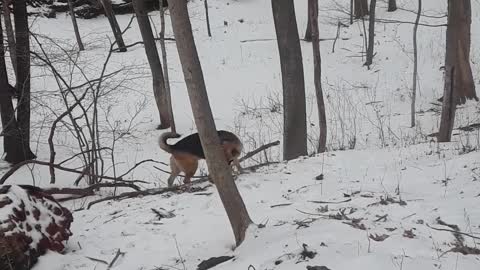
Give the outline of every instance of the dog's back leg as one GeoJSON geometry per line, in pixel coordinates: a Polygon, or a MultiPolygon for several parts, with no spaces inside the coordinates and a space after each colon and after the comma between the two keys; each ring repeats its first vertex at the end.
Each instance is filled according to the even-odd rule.
{"type": "Polygon", "coordinates": [[[184,167],[185,173],[185,178],[183,182],[186,184],[190,183],[191,181],[191,179],[195,174],[198,167],[198,162],[195,158],[195,160],[189,160],[187,164],[184,164],[183,169],[184,167]]]}
{"type": "Polygon", "coordinates": [[[181,170],[176,163],[175,159],[172,154],[172,156],[170,158],[170,162],[171,174],[169,178],[168,179],[168,187],[172,187],[174,182],[176,178],[179,174],[181,170]]]}

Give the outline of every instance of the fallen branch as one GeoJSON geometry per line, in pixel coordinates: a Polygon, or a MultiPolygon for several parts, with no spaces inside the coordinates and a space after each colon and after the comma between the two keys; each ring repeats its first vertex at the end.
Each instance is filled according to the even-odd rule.
{"type": "Polygon", "coordinates": [[[108,262],[104,261],[105,260],[98,259],[91,257],[85,256],[86,258],[91,260],[95,262],[102,263],[108,265],[108,262]]]}
{"type": "Polygon", "coordinates": [[[243,170],[246,170],[255,171],[260,168],[263,167],[276,164],[278,164],[281,162],[264,162],[266,163],[262,163],[258,164],[243,168],[243,170]]]}
{"type": "Polygon", "coordinates": [[[336,201],[338,202],[332,201],[319,201],[313,200],[314,201],[309,201],[307,202],[322,204],[338,204],[342,203],[349,202],[353,199],[350,198],[342,201],[336,201]]]}
{"type": "Polygon", "coordinates": [[[256,149],[250,152],[249,152],[243,156],[243,157],[239,159],[239,162],[242,162],[249,158],[250,158],[258,153],[271,147],[276,146],[280,144],[280,140],[279,142],[278,140],[264,145],[263,145],[256,149]]]}
{"type": "Polygon", "coordinates": [[[128,187],[133,189],[137,191],[140,191],[140,187],[134,184],[130,183],[118,182],[120,183],[97,183],[85,188],[56,188],[44,189],[44,192],[51,195],[65,194],[68,195],[95,195],[94,190],[101,188],[112,187],[128,187]]]}
{"type": "MultiPolygon", "coordinates": [[[[87,171],[83,170],[82,171],[65,167],[58,164],[51,164],[50,162],[35,160],[27,160],[14,165],[0,178],[0,185],[5,183],[6,180],[11,176],[19,169],[23,166],[29,164],[35,164],[42,165],[55,168],[56,169],[68,172],[95,177],[102,179],[112,180],[117,181],[127,182],[122,179],[123,177],[141,164],[145,162],[150,161],[165,164],[165,163],[157,161],[151,160],[145,160],[138,163],[133,167],[119,177],[115,177],[107,176],[103,175],[101,176],[86,172],[87,171]]],[[[130,182],[140,182],[147,183],[140,180],[131,180],[130,182]]]]}
{"type": "Polygon", "coordinates": [[[110,269],[120,256],[124,256],[125,254],[125,252],[121,252],[120,249],[118,249],[116,254],[115,256],[108,266],[107,269],[110,269]]]}
{"type": "Polygon", "coordinates": [[[286,206],[292,205],[292,203],[285,203],[281,204],[271,205],[270,208],[272,208],[286,206]]]}
{"type": "Polygon", "coordinates": [[[164,188],[160,189],[149,189],[141,191],[127,192],[118,195],[105,197],[91,202],[87,205],[87,209],[89,209],[94,205],[103,202],[113,200],[132,198],[143,196],[157,195],[169,192],[184,190],[194,184],[202,183],[208,181],[208,177],[204,177],[201,179],[197,180],[193,183],[190,183],[177,186],[164,188]]]}
{"type": "Polygon", "coordinates": [[[234,258],[234,256],[222,256],[220,257],[213,257],[203,261],[197,266],[197,270],[206,270],[214,267],[220,264],[230,260],[234,258]]]}
{"type": "Polygon", "coordinates": [[[480,240],[480,237],[475,236],[471,234],[466,233],[459,231],[451,229],[436,228],[431,226],[428,224],[426,224],[426,226],[434,230],[439,231],[443,231],[450,232],[454,234],[458,234],[470,237],[474,239],[480,240]]]}

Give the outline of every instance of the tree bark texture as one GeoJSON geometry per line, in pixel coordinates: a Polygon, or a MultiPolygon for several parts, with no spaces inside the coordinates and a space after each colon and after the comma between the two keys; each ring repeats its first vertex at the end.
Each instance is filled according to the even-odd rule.
{"type": "Polygon", "coordinates": [[[354,4],[355,12],[354,10],[355,18],[357,19],[361,18],[369,14],[368,5],[368,1],[366,0],[354,0],[354,4]]]}
{"type": "Polygon", "coordinates": [[[464,104],[467,99],[474,99],[478,101],[470,63],[471,24],[471,0],[448,0],[448,19],[446,37],[446,45],[445,66],[443,103],[440,126],[438,137],[438,142],[447,142],[451,140],[451,135],[453,128],[456,108],[456,104],[464,104]]]}
{"type": "Polygon", "coordinates": [[[13,68],[16,74],[17,66],[15,47],[15,36],[13,27],[11,19],[11,14],[9,6],[11,5],[12,0],[4,0],[3,5],[4,18],[5,22],[5,26],[9,51],[11,61],[13,68]]]}
{"type": "Polygon", "coordinates": [[[19,132],[12,100],[16,90],[9,84],[5,61],[5,49],[3,39],[3,31],[1,25],[1,17],[0,19],[0,112],[2,128],[3,144],[3,149],[5,153],[5,161],[12,163],[17,163],[25,160],[22,156],[23,151],[22,146],[22,141],[19,132]]]}
{"type": "Polygon", "coordinates": [[[353,23],[354,13],[354,0],[350,0],[350,15],[349,13],[350,25],[354,24],[353,23]]]}
{"type": "Polygon", "coordinates": [[[369,66],[373,63],[374,51],[375,30],[375,16],[376,0],[371,0],[370,5],[369,25],[368,42],[367,52],[365,65],[369,68],[371,67],[369,66]]]}
{"type": "Polygon", "coordinates": [[[396,11],[397,9],[397,7],[396,0],[388,0],[388,7],[387,11],[390,12],[396,11]]]}
{"type": "Polygon", "coordinates": [[[318,0],[308,0],[309,20],[311,22],[312,36],[312,44],[314,64],[314,80],[317,103],[317,106],[319,118],[319,130],[320,128],[318,145],[317,149],[318,153],[322,153],[326,151],[327,129],[326,114],[321,81],[321,57],[319,45],[319,39],[318,16],[318,0]]]}
{"type": "Polygon", "coordinates": [[[120,52],[126,52],[127,50],[122,36],[122,32],[119,26],[114,13],[113,10],[111,0],[100,0],[105,12],[105,16],[106,16],[112,29],[116,42],[120,52]]]}
{"type": "Polygon", "coordinates": [[[165,10],[162,6],[166,5],[167,0],[160,0],[160,19],[161,23],[160,38],[160,43],[162,52],[163,72],[164,81],[168,108],[169,112],[170,124],[171,131],[176,133],[176,128],[173,110],[169,77],[168,66],[167,56],[167,52],[165,44],[165,10]]]}
{"type": "Polygon", "coordinates": [[[209,103],[206,88],[202,71],[194,40],[190,21],[186,1],[182,0],[168,0],[173,31],[175,36],[179,56],[195,121],[198,131],[203,149],[204,149],[209,172],[219,192],[220,197],[228,216],[234,233],[237,246],[241,244],[245,237],[246,231],[250,224],[252,223],[241,196],[233,180],[230,168],[227,163],[222,149],[209,103]]]}
{"type": "Polygon", "coordinates": [[[149,18],[145,6],[145,0],[133,0],[133,5],[136,15],[137,20],[143,41],[145,50],[152,74],[153,84],[153,90],[157,107],[159,112],[160,120],[160,129],[170,128],[170,116],[167,97],[165,87],[165,83],[163,75],[162,67],[159,56],[149,18]]]}
{"type": "Polygon", "coordinates": [[[31,115],[30,108],[30,57],[29,30],[26,0],[13,0],[16,43],[17,68],[16,77],[16,83],[17,91],[19,94],[17,108],[17,121],[22,143],[22,153],[15,153],[18,155],[17,160],[27,160],[37,158],[30,149],[30,119],[31,115]]]}
{"type": "Polygon", "coordinates": [[[283,148],[283,156],[284,160],[290,160],[307,154],[306,106],[305,95],[304,75],[301,50],[296,20],[293,0],[271,0],[279,53],[282,77],[283,93],[284,121],[283,148]]]}
{"type": "Polygon", "coordinates": [[[74,11],[74,6],[73,8],[72,0],[68,0],[69,9],[71,17],[72,23],[74,30],[76,39],[79,47],[79,51],[83,51],[84,50],[84,46],[82,41],[81,38],[77,22],[74,11]]]}

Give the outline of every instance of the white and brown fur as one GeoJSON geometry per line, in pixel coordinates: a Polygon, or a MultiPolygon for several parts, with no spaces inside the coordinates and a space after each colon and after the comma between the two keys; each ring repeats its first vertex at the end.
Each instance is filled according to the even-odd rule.
{"type": "MultiPolygon", "coordinates": [[[[174,181],[181,171],[185,174],[184,183],[190,183],[198,167],[198,161],[205,158],[204,152],[200,140],[198,133],[192,134],[182,139],[174,144],[168,144],[167,140],[171,138],[178,138],[182,136],[173,132],[166,132],[161,135],[159,139],[159,144],[161,149],[171,154],[170,161],[171,174],[168,180],[168,185],[169,187],[173,186],[174,181]]],[[[243,146],[238,137],[234,134],[227,131],[221,130],[217,132],[227,161],[230,165],[234,165],[239,172],[241,169],[238,158],[242,150],[243,146]]]]}

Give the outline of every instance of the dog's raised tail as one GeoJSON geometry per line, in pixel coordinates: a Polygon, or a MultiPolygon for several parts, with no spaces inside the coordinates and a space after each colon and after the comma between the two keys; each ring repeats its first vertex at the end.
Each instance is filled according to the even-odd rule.
{"type": "Polygon", "coordinates": [[[166,133],[162,133],[159,138],[159,145],[161,149],[169,153],[173,152],[172,151],[171,144],[170,146],[167,142],[168,139],[173,138],[177,138],[181,137],[181,135],[177,133],[173,132],[164,132],[166,133]]]}

